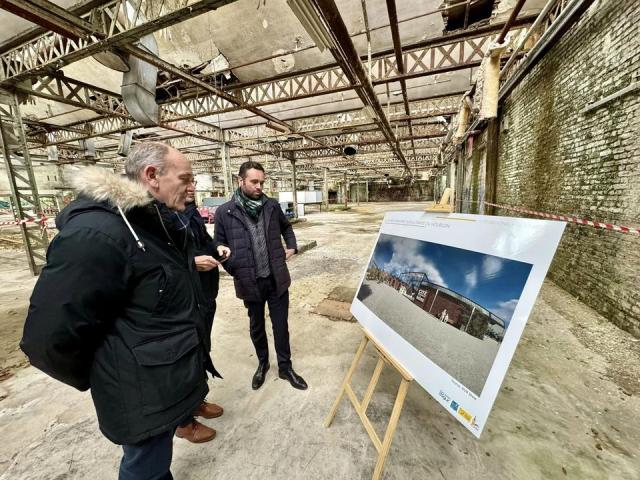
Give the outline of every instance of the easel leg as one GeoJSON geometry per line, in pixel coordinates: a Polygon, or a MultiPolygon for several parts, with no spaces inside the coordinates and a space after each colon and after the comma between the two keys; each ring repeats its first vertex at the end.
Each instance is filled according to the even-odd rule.
{"type": "Polygon", "coordinates": [[[338,407],[345,392],[346,387],[350,382],[369,340],[365,335],[358,348],[352,364],[345,377],[338,395],[331,409],[324,422],[324,426],[328,428],[331,424],[337,412],[338,407]]]}
{"type": "Polygon", "coordinates": [[[410,382],[407,379],[403,378],[401,382],[391,415],[389,423],[383,440],[382,445],[374,471],[373,480],[380,480],[386,459],[389,452],[392,441],[404,403],[410,382]]]}

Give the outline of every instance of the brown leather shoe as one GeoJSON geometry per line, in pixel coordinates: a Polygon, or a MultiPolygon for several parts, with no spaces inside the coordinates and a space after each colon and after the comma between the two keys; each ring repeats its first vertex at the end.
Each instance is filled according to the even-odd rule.
{"type": "Polygon", "coordinates": [[[192,443],[205,443],[216,437],[216,430],[202,424],[195,420],[193,420],[190,424],[184,427],[178,427],[175,434],[178,438],[182,438],[192,443]]]}
{"type": "Polygon", "coordinates": [[[204,402],[193,412],[193,416],[197,416],[209,419],[220,417],[223,413],[223,408],[217,404],[204,402]]]}

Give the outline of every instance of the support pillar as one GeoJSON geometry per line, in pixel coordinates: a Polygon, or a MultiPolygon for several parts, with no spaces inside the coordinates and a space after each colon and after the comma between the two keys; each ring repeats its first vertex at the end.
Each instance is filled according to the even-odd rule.
{"type": "MultiPolygon", "coordinates": [[[[226,142],[223,142],[221,146],[221,154],[223,171],[224,179],[224,183],[225,197],[229,198],[233,193],[235,189],[233,183],[233,178],[231,168],[229,146],[226,142]]],[[[222,135],[226,137],[226,132],[222,135]]]]}
{"type": "Polygon", "coordinates": [[[345,171],[344,176],[343,192],[344,200],[344,208],[347,209],[348,207],[348,200],[349,194],[348,189],[347,174],[345,171]]]}
{"type": "Polygon", "coordinates": [[[328,168],[324,168],[323,191],[322,190],[323,200],[323,204],[326,212],[329,210],[328,205],[328,182],[327,178],[328,172],[328,168]]]}
{"type": "Polygon", "coordinates": [[[46,229],[37,220],[43,213],[27,145],[26,138],[17,99],[12,93],[0,89],[0,139],[1,149],[12,195],[12,201],[16,220],[23,220],[32,219],[27,223],[22,223],[17,227],[20,229],[30,271],[34,275],[38,275],[46,262],[46,252],[48,245],[48,237],[46,229]]]}
{"type": "Polygon", "coordinates": [[[359,178],[356,174],[356,202],[359,207],[360,200],[359,199],[359,193],[360,183],[359,178]]]}
{"type": "Polygon", "coordinates": [[[369,181],[367,178],[365,181],[365,202],[369,203],[369,181]]]}
{"type": "Polygon", "coordinates": [[[294,217],[298,219],[298,213],[297,190],[297,184],[296,165],[296,161],[293,153],[292,152],[290,159],[292,170],[292,196],[294,207],[294,217]]]}

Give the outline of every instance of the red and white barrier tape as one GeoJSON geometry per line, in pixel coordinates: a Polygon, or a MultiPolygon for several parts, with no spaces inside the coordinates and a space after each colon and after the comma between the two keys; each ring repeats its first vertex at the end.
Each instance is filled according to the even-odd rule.
{"type": "Polygon", "coordinates": [[[29,218],[20,220],[8,221],[4,221],[0,222],[0,226],[16,226],[24,224],[32,223],[36,223],[40,224],[43,228],[47,228],[47,222],[48,218],[44,215],[36,218],[29,218]]]}
{"type": "Polygon", "coordinates": [[[484,202],[485,204],[506,210],[510,210],[551,219],[556,220],[560,220],[581,225],[583,225],[625,233],[640,235],[640,227],[628,227],[602,222],[588,220],[579,218],[575,216],[564,215],[547,213],[548,212],[540,212],[518,207],[496,204],[488,202],[484,202]]]}

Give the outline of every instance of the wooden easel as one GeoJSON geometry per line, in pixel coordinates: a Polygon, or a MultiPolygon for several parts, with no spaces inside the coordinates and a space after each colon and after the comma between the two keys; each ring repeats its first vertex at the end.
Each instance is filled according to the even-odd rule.
{"type": "Polygon", "coordinates": [[[331,425],[343,396],[346,393],[378,452],[378,458],[373,475],[373,480],[380,480],[385,463],[404,403],[410,382],[413,381],[413,377],[390,356],[381,345],[376,342],[366,329],[363,329],[364,337],[357,350],[353,362],[345,377],[338,395],[324,423],[327,428],[331,425]],[[390,418],[383,440],[381,441],[366,414],[367,409],[385,363],[396,369],[402,377],[390,418]],[[371,379],[364,395],[362,402],[359,402],[351,385],[351,380],[369,341],[373,344],[377,351],[379,358],[371,379]]]}

